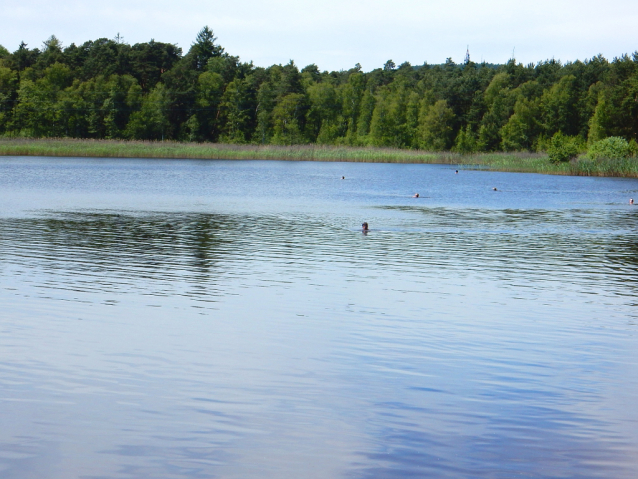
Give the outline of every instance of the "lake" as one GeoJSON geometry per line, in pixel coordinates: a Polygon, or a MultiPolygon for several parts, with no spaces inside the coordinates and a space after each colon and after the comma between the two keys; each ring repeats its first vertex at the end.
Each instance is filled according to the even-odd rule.
{"type": "Polygon", "coordinates": [[[638,198],[638,180],[485,172],[433,165],[288,162],[39,158],[0,157],[0,476],[5,479],[134,478],[504,478],[519,477],[586,478],[636,478],[638,470],[638,206],[629,206],[629,197],[638,198]],[[367,235],[360,231],[363,220],[371,225],[367,235]]]}

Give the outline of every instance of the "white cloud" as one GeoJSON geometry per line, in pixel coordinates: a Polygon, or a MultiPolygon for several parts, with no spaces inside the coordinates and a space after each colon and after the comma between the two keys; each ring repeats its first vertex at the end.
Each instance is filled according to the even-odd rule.
{"type": "Polygon", "coordinates": [[[202,25],[210,25],[227,51],[263,66],[295,60],[300,67],[313,62],[323,69],[348,69],[358,62],[367,70],[381,66],[389,57],[398,63],[408,60],[414,64],[443,62],[448,56],[460,63],[469,44],[473,60],[495,62],[508,61],[515,47],[517,59],[525,63],[554,57],[565,61],[588,58],[599,53],[612,57],[638,49],[634,32],[638,16],[633,0],[610,0],[603,6],[592,1],[559,1],[541,0],[533,4],[504,0],[480,2],[465,0],[437,1],[389,0],[326,0],[319,2],[292,0],[275,0],[268,2],[252,0],[236,0],[232,2],[189,0],[128,1],[114,0],[108,3],[65,0],[54,2],[38,0],[4,0],[0,28],[0,44],[13,51],[23,39],[33,48],[54,33],[67,45],[101,37],[113,38],[118,31],[129,44],[152,39],[179,44],[186,52],[202,25]]]}

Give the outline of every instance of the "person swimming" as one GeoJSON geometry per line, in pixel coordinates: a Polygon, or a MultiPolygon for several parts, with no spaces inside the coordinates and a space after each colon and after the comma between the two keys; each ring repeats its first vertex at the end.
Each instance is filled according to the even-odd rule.
{"type": "Polygon", "coordinates": [[[498,191],[496,187],[493,187],[492,190],[494,191],[498,191]]]}
{"type": "Polygon", "coordinates": [[[344,180],[345,178],[345,176],[342,176],[341,179],[344,180]]]}
{"type": "Polygon", "coordinates": [[[365,232],[369,231],[369,226],[367,222],[363,222],[365,223],[362,223],[362,231],[365,232]]]}
{"type": "Polygon", "coordinates": [[[634,203],[634,199],[632,198],[630,198],[629,203],[631,205],[635,204],[634,203]]]}
{"type": "Polygon", "coordinates": [[[457,170],[455,170],[455,174],[458,174],[459,171],[457,170]]]}
{"type": "Polygon", "coordinates": [[[415,193],[413,196],[413,198],[418,198],[420,197],[419,193],[415,193]]]}

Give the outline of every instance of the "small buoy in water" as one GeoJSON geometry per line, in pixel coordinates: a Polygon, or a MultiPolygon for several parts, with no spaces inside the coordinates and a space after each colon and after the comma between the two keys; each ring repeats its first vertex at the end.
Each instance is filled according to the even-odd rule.
{"type": "Polygon", "coordinates": [[[491,188],[494,190],[492,191],[498,191],[496,187],[491,188]]]}
{"type": "Polygon", "coordinates": [[[635,204],[634,203],[634,199],[632,198],[630,198],[629,203],[631,205],[635,204]]]}
{"type": "Polygon", "coordinates": [[[369,229],[368,223],[367,222],[363,222],[365,223],[362,223],[362,231],[367,232],[369,229]]]}
{"type": "Polygon", "coordinates": [[[419,193],[417,193],[412,196],[415,198],[419,198],[420,197],[419,193]]]}

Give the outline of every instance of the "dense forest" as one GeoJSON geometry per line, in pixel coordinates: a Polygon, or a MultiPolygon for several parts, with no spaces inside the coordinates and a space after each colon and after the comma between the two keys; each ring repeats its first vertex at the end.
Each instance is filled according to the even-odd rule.
{"type": "Polygon", "coordinates": [[[582,145],[612,136],[638,140],[638,52],[608,61],[600,55],[585,61],[564,63],[553,60],[524,65],[512,59],[506,65],[476,64],[468,58],[460,65],[448,59],[445,64],[412,66],[408,61],[398,66],[391,60],[371,72],[363,72],[359,64],[347,71],[322,72],[314,63],[300,69],[292,62],[265,68],[242,62],[218,44],[209,27],[201,29],[186,55],[178,46],[154,41],[129,45],[118,37],[65,46],[53,35],[38,49],[31,49],[23,42],[13,54],[0,45],[0,136],[140,139],[265,144],[316,144],[391,147],[464,152],[544,150],[557,133],[582,145]]]}

